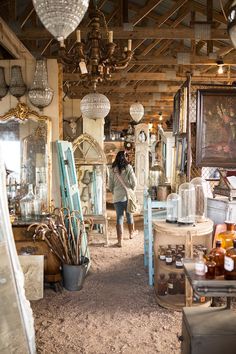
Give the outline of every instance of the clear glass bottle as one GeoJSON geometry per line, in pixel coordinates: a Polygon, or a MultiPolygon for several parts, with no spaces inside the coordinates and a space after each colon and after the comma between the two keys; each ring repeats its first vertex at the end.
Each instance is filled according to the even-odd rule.
{"type": "Polygon", "coordinates": [[[224,274],[224,258],[226,251],[222,246],[221,248],[222,243],[221,240],[217,240],[216,243],[216,247],[211,250],[210,253],[212,256],[213,254],[213,259],[216,263],[216,276],[220,276],[224,274]]]}
{"type": "Polygon", "coordinates": [[[183,258],[181,253],[179,253],[176,255],[175,264],[176,268],[179,269],[183,268],[183,258]]]}
{"type": "Polygon", "coordinates": [[[172,193],[167,196],[167,204],[166,208],[167,210],[166,222],[172,223],[176,223],[178,218],[178,212],[180,197],[177,193],[172,193]]]}
{"type": "Polygon", "coordinates": [[[32,220],[34,216],[34,204],[35,196],[33,192],[33,185],[31,184],[29,184],[28,189],[28,193],[20,200],[20,204],[21,216],[23,220],[32,220]]]}
{"type": "Polygon", "coordinates": [[[199,276],[205,276],[205,264],[203,256],[203,252],[200,251],[198,255],[198,257],[195,261],[195,274],[199,276]]]}
{"type": "Polygon", "coordinates": [[[178,223],[181,224],[191,224],[195,223],[195,188],[193,184],[189,183],[184,183],[180,185],[179,189],[179,193],[180,199],[178,211],[178,223]]]}
{"type": "Polygon", "coordinates": [[[236,280],[236,239],[234,239],[233,242],[233,247],[228,248],[226,251],[226,253],[224,259],[224,269],[225,273],[224,274],[224,278],[227,280],[236,280]]]}
{"type": "Polygon", "coordinates": [[[216,263],[213,259],[213,255],[210,254],[208,257],[208,260],[206,261],[205,268],[205,275],[206,279],[215,279],[216,273],[216,263]]]}
{"type": "Polygon", "coordinates": [[[196,222],[202,222],[206,221],[207,217],[206,218],[207,212],[207,183],[204,179],[200,177],[197,177],[191,180],[191,184],[193,184],[195,189],[195,210],[196,222]]]}
{"type": "Polygon", "coordinates": [[[162,273],[161,272],[160,277],[158,280],[157,287],[158,290],[157,291],[158,295],[162,296],[167,295],[168,285],[167,278],[166,280],[165,275],[166,274],[162,273]]]}
{"type": "Polygon", "coordinates": [[[230,221],[225,221],[225,222],[227,229],[226,231],[222,232],[217,235],[217,240],[221,240],[222,242],[222,247],[226,249],[233,246],[233,240],[236,239],[236,232],[234,228],[235,228],[235,223],[230,221]]]}

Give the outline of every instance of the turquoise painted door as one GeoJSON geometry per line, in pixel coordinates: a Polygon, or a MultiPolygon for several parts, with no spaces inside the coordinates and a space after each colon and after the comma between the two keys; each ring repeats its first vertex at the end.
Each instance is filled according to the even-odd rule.
{"type": "MultiPolygon", "coordinates": [[[[72,147],[72,143],[65,141],[57,141],[57,149],[59,165],[60,177],[60,184],[62,200],[62,206],[67,208],[71,211],[78,211],[80,219],[83,223],[83,215],[78,184],[76,171],[73,151],[72,147]]],[[[82,236],[81,245],[81,255],[88,257],[90,260],[90,256],[87,243],[87,236],[85,231],[82,236]]],[[[75,236],[78,232],[76,222],[75,224],[75,236]]]]}

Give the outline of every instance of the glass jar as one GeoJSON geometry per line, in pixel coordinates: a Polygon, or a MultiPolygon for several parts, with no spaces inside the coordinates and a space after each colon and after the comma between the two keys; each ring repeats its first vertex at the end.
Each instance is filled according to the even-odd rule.
{"type": "Polygon", "coordinates": [[[197,177],[191,180],[191,184],[193,184],[195,189],[195,210],[196,222],[202,222],[206,221],[207,217],[206,218],[207,212],[207,183],[204,179],[200,177],[197,177]]]}
{"type": "Polygon", "coordinates": [[[165,259],[166,265],[172,265],[173,261],[172,253],[170,249],[169,248],[166,252],[165,259]]]}
{"type": "Polygon", "coordinates": [[[226,251],[222,246],[221,248],[222,243],[221,240],[217,240],[216,243],[216,247],[211,250],[210,254],[213,255],[213,259],[216,263],[216,276],[220,276],[224,274],[224,258],[226,251]]]}
{"type": "Polygon", "coordinates": [[[169,273],[168,286],[168,294],[173,295],[177,294],[178,290],[178,285],[177,274],[175,273],[169,273]]]}
{"type": "Polygon", "coordinates": [[[224,274],[224,278],[227,280],[236,280],[236,239],[234,239],[233,242],[233,247],[228,248],[226,251],[226,253],[224,259],[224,269],[225,273],[224,274]]]}
{"type": "Polygon", "coordinates": [[[186,274],[182,273],[181,272],[180,277],[178,280],[178,290],[179,294],[185,294],[185,275],[186,274]]]}
{"type": "Polygon", "coordinates": [[[161,273],[157,283],[157,289],[158,289],[157,291],[158,295],[162,296],[167,295],[168,285],[167,279],[165,278],[165,274],[161,273]]]}
{"type": "Polygon", "coordinates": [[[215,279],[216,273],[216,262],[212,259],[214,258],[213,255],[210,254],[208,257],[208,260],[206,261],[205,268],[205,275],[206,279],[215,279]]]}
{"type": "Polygon", "coordinates": [[[203,254],[200,250],[198,256],[198,257],[195,261],[195,274],[199,276],[204,276],[205,274],[205,264],[203,256],[203,254]]]}
{"type": "Polygon", "coordinates": [[[195,221],[195,188],[193,184],[189,183],[184,183],[180,185],[179,189],[179,193],[180,198],[178,212],[178,223],[183,224],[193,224],[195,221]]]}
{"type": "Polygon", "coordinates": [[[162,246],[160,246],[159,257],[159,258],[161,261],[165,261],[166,257],[166,253],[165,255],[166,251],[165,248],[162,246]]]}
{"type": "Polygon", "coordinates": [[[167,213],[166,222],[172,223],[176,223],[178,218],[178,209],[179,205],[180,197],[177,193],[172,193],[167,196],[167,207],[166,205],[167,213]]]}
{"type": "Polygon", "coordinates": [[[221,240],[222,242],[222,247],[226,249],[233,246],[233,240],[236,239],[236,231],[234,230],[235,226],[235,223],[230,221],[225,221],[225,222],[227,229],[226,231],[222,232],[217,235],[217,240],[221,240]]]}
{"type": "Polygon", "coordinates": [[[183,258],[181,253],[179,253],[176,255],[175,264],[176,268],[179,269],[183,268],[183,258]]]}

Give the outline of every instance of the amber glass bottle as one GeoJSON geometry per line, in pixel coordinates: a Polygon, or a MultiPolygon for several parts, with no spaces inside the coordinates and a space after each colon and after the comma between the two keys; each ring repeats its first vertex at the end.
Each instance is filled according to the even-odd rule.
{"type": "Polygon", "coordinates": [[[216,268],[216,263],[213,259],[213,255],[210,254],[208,257],[208,261],[207,259],[205,266],[206,267],[206,271],[205,275],[206,279],[213,279],[215,278],[216,268]]]}
{"type": "Polygon", "coordinates": [[[233,240],[236,239],[236,231],[234,230],[235,226],[235,223],[229,221],[225,221],[226,227],[227,225],[227,230],[217,235],[217,240],[221,240],[222,242],[222,247],[226,249],[233,246],[233,240]]]}
{"type": "Polygon", "coordinates": [[[233,242],[233,247],[229,248],[226,250],[226,254],[224,258],[224,267],[225,271],[224,278],[227,280],[236,280],[236,239],[234,239],[233,242]]]}
{"type": "Polygon", "coordinates": [[[213,255],[213,259],[216,263],[216,276],[220,276],[224,274],[224,258],[226,251],[222,246],[221,248],[222,242],[221,240],[217,240],[216,243],[216,247],[211,250],[210,254],[213,255]]]}
{"type": "Polygon", "coordinates": [[[160,276],[159,280],[158,278],[158,284],[157,282],[158,288],[157,286],[158,290],[158,295],[162,296],[167,295],[168,286],[168,282],[166,278],[165,279],[165,274],[161,273],[160,276]]]}

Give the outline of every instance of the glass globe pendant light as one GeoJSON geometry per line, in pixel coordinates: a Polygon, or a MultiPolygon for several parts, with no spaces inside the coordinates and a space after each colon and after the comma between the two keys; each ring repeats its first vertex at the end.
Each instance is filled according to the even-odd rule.
{"type": "Polygon", "coordinates": [[[228,13],[229,13],[228,18],[228,27],[227,27],[230,38],[235,48],[236,46],[236,0],[233,1],[228,13]]]}
{"type": "Polygon", "coordinates": [[[141,120],[144,114],[144,108],[142,104],[138,102],[133,103],[130,107],[130,114],[133,120],[137,123],[141,120]]]}
{"type": "Polygon", "coordinates": [[[94,120],[98,119],[102,119],[106,117],[108,114],[110,110],[110,102],[108,98],[105,95],[101,94],[94,92],[96,93],[90,93],[83,97],[80,103],[80,108],[83,118],[94,119],[94,120]]]}
{"type": "Polygon", "coordinates": [[[53,98],[54,93],[52,89],[49,87],[48,82],[48,76],[47,72],[46,59],[36,60],[36,67],[33,82],[28,94],[30,102],[36,107],[37,107],[41,110],[42,109],[50,104],[53,98]]]}
{"type": "Polygon", "coordinates": [[[77,27],[83,18],[86,11],[87,11],[89,0],[33,0],[33,4],[35,8],[37,14],[45,27],[58,41],[62,41],[68,37],[77,27]]]}

